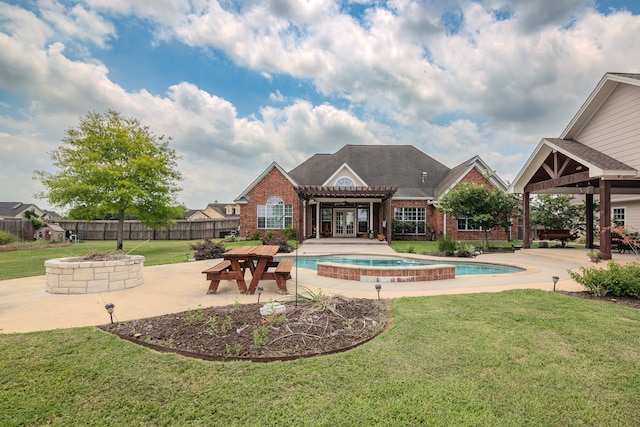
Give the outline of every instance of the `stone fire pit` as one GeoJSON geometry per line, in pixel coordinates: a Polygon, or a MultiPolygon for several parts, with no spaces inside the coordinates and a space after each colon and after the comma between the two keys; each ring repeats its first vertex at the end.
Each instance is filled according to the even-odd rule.
{"type": "Polygon", "coordinates": [[[144,256],[134,255],[124,255],[118,257],[106,258],[102,260],[83,260],[79,258],[64,258],[52,259],[45,261],[46,273],[46,291],[55,294],[82,294],[107,292],[131,288],[141,285],[144,281],[143,274],[144,256]]]}

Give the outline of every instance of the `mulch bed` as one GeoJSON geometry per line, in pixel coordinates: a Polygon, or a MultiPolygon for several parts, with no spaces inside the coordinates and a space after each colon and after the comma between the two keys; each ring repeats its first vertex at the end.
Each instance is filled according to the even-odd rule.
{"type": "Polygon", "coordinates": [[[579,292],[566,292],[567,295],[588,299],[597,300],[605,302],[609,302],[627,306],[635,308],[640,310],[640,299],[637,298],[627,297],[597,296],[594,295],[589,292],[585,291],[579,292]]]}
{"type": "Polygon", "coordinates": [[[296,305],[293,301],[285,303],[287,310],[282,314],[262,316],[259,309],[265,304],[238,304],[227,306],[201,307],[182,312],[102,326],[103,330],[115,334],[124,339],[161,351],[178,353],[187,356],[210,360],[248,360],[262,362],[278,360],[289,360],[348,350],[369,340],[385,329],[387,322],[387,308],[384,302],[367,299],[353,299],[336,296],[323,298],[315,302],[296,305]]]}

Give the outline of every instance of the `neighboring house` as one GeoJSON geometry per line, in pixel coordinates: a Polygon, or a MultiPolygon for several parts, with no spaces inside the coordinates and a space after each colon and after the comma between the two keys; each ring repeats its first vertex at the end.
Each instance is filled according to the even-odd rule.
{"type": "Polygon", "coordinates": [[[0,219],[20,219],[25,218],[25,213],[28,211],[32,211],[40,218],[44,220],[49,219],[50,215],[49,211],[45,211],[41,209],[34,204],[27,204],[20,202],[0,202],[0,219]]]}
{"type": "Polygon", "coordinates": [[[602,231],[599,235],[599,248],[603,259],[611,259],[611,239],[610,224],[623,223],[628,229],[637,231],[640,227],[640,74],[618,73],[606,73],[586,101],[559,137],[542,139],[510,187],[509,192],[523,194],[523,209],[524,247],[530,247],[529,204],[531,194],[548,193],[581,195],[587,203],[585,215],[587,226],[587,247],[594,247],[593,236],[594,220],[591,216],[594,198],[598,199],[600,208],[599,218],[602,231]]]}
{"type": "MultiPolygon", "coordinates": [[[[480,240],[480,233],[470,227],[466,219],[456,219],[439,211],[436,207],[440,198],[460,182],[487,183],[490,187],[505,190],[507,185],[477,156],[451,169],[410,145],[346,145],[334,154],[316,154],[292,170],[287,172],[274,162],[234,200],[240,205],[240,235],[250,235],[255,229],[263,234],[268,230],[278,230],[291,226],[302,231],[302,238],[338,237],[351,238],[381,234],[389,242],[392,238],[394,221],[396,237],[408,239],[436,239],[445,235],[457,240],[480,240]]],[[[497,240],[507,240],[510,234],[505,231],[492,231],[491,238],[497,240]]]]}
{"type": "Polygon", "coordinates": [[[185,219],[190,220],[228,219],[239,219],[240,207],[237,203],[220,203],[216,202],[208,204],[206,208],[202,210],[189,210],[185,216],[185,219]]]}

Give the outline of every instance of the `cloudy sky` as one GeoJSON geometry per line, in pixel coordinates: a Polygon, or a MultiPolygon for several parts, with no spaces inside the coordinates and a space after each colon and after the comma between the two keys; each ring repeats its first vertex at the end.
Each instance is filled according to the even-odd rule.
{"type": "Polygon", "coordinates": [[[636,0],[391,0],[387,1],[201,0],[10,0],[0,2],[0,201],[34,202],[45,209],[52,206],[33,197],[43,187],[32,179],[34,169],[50,170],[48,153],[59,145],[65,131],[89,111],[103,112],[109,108],[139,119],[157,135],[172,136],[184,178],[179,201],[190,208],[204,208],[210,201],[230,202],[274,160],[288,171],[315,153],[333,153],[346,144],[412,144],[451,168],[478,153],[506,181],[513,179],[542,137],[558,137],[606,71],[640,72],[640,3],[636,0]]]}

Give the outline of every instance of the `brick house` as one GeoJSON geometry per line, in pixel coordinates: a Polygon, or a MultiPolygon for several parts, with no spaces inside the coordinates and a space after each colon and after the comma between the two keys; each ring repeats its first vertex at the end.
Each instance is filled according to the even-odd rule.
{"type": "MultiPolygon", "coordinates": [[[[417,240],[436,239],[446,235],[456,240],[481,240],[480,233],[471,227],[466,219],[457,219],[437,209],[439,199],[461,182],[485,183],[491,188],[507,189],[505,184],[477,155],[453,168],[448,167],[410,145],[346,145],[333,154],[316,154],[287,173],[275,161],[233,201],[240,205],[240,236],[247,236],[257,230],[263,235],[268,230],[278,230],[291,226],[301,231],[302,239],[327,237],[356,238],[381,235],[389,242],[392,238],[417,240]]],[[[511,231],[493,230],[489,238],[496,240],[509,240],[511,231]]]]}

